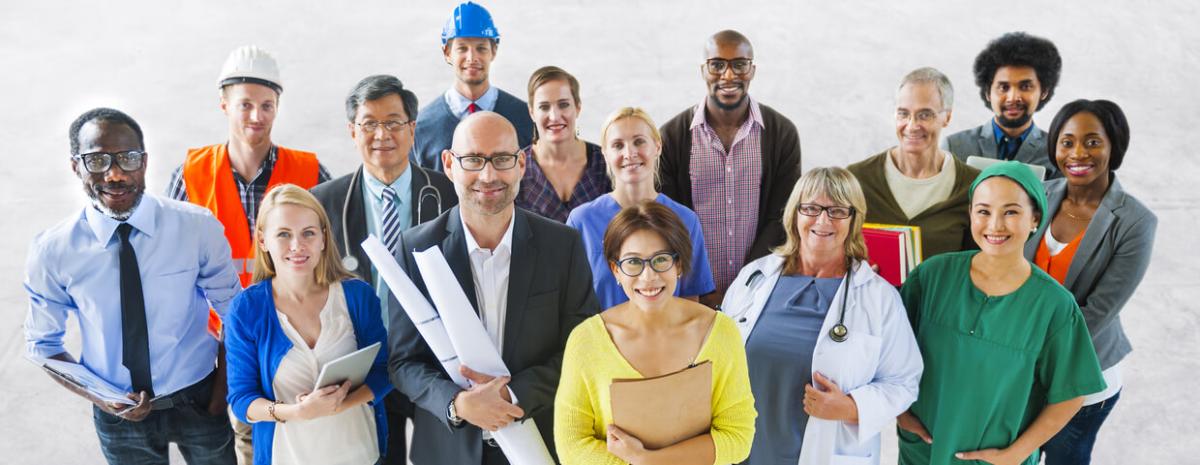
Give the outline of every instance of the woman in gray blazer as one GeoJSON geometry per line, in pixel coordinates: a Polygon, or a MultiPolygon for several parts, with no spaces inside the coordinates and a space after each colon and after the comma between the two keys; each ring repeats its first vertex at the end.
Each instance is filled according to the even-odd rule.
{"type": "Polygon", "coordinates": [[[1067,425],[1043,447],[1047,465],[1070,464],[1088,464],[1098,430],[1117,400],[1122,386],[1120,362],[1132,349],[1120,322],[1119,313],[1143,278],[1150,261],[1157,221],[1156,216],[1138,200],[1124,191],[1115,173],[1121,164],[1129,141],[1129,127],[1120,106],[1106,100],[1076,100],[1064,106],[1052,121],[1049,133],[1048,156],[1064,177],[1044,182],[1048,197],[1047,213],[1052,220],[1035,233],[1036,240],[1026,244],[1025,256],[1063,284],[1074,296],[1085,317],[1108,389],[1085,397],[1084,406],[1067,425]]]}

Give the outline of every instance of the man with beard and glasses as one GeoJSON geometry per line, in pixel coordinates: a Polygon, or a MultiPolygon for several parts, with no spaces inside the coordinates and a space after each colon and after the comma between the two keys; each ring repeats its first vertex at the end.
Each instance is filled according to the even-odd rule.
{"type": "Polygon", "coordinates": [[[512,124],[499,114],[483,111],[467,117],[455,130],[452,147],[442,153],[442,163],[458,194],[459,204],[431,221],[402,232],[396,258],[422,292],[428,292],[412,255],[438,245],[495,347],[513,376],[494,378],[462,366],[462,374],[475,384],[464,391],[450,379],[394,295],[390,297],[390,369],[392,383],[415,404],[410,460],[417,465],[450,464],[509,464],[490,433],[515,421],[534,420],[544,442],[553,455],[553,408],[566,340],[575,326],[601,310],[593,291],[591,270],[580,235],[572,228],[513,205],[526,165],[512,124]]]}
{"type": "Polygon", "coordinates": [[[688,108],[661,127],[663,143],[660,169],[662,193],[696,212],[699,217],[716,286],[715,292],[701,297],[701,302],[713,307],[721,303],[725,291],[744,264],[766,255],[771,248],[782,245],[785,237],[781,221],[786,201],[801,173],[801,150],[797,129],[787,117],[749,97],[748,87],[756,72],[752,45],[745,36],[735,30],[724,30],[710,37],[705,48],[706,58],[699,71],[706,82],[708,94],[701,104],[688,108]]]}
{"type": "Polygon", "coordinates": [[[441,35],[442,49],[445,62],[453,68],[456,80],[451,87],[418,112],[413,159],[418,165],[431,170],[442,171],[442,151],[451,147],[454,130],[463,118],[478,111],[492,111],[505,117],[515,128],[519,148],[530,145],[535,130],[526,103],[517,97],[490,84],[489,77],[490,64],[496,57],[500,35],[487,8],[468,0],[458,5],[444,25],[441,35]]]}
{"type": "Polygon", "coordinates": [[[29,313],[24,325],[28,356],[76,364],[76,358],[66,351],[63,341],[68,315],[75,315],[83,341],[76,366],[126,393],[127,402],[109,402],[47,368],[47,373],[65,388],[93,402],[93,419],[102,451],[110,464],[168,463],[168,443],[175,443],[188,464],[234,464],[232,431],[225,415],[224,389],[213,389],[218,380],[216,364],[219,342],[207,333],[206,324],[210,306],[223,316],[240,287],[219,222],[202,207],[144,194],[147,156],[140,126],[125,113],[102,107],[82,114],[70,125],[71,165],[92,204],[35,237],[28,257],[24,286],[29,295],[29,313]]]}
{"type": "Polygon", "coordinates": [[[1060,77],[1062,61],[1056,46],[1050,40],[1020,32],[1011,32],[991,41],[976,58],[974,64],[974,75],[983,102],[995,114],[991,120],[978,127],[961,131],[950,136],[943,141],[942,147],[964,162],[970,156],[1015,161],[1045,167],[1047,179],[1062,177],[1057,168],[1046,156],[1047,133],[1033,123],[1033,115],[1045,106],[1052,97],[1060,77]]]}

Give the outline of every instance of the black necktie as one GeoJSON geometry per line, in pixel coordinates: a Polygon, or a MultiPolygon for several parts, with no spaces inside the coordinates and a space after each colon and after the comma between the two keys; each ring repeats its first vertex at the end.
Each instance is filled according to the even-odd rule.
{"type": "Polygon", "coordinates": [[[129,370],[134,393],[145,390],[150,398],[154,396],[151,377],[149,354],[148,333],[143,292],[136,255],[129,238],[132,228],[128,223],[121,223],[116,230],[121,241],[120,252],[120,291],[122,312],[123,356],[122,364],[129,370]]]}

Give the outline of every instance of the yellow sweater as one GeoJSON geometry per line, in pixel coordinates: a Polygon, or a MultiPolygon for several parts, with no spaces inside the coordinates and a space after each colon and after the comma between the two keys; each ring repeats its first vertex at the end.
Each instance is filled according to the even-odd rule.
{"type": "MultiPolygon", "coordinates": [[[[560,381],[555,401],[554,437],[559,458],[564,465],[605,465],[626,463],[607,452],[607,425],[613,422],[609,391],[612,379],[643,378],[622,356],[612,341],[599,314],[578,325],[572,332],[565,349],[560,381]]],[[[726,314],[718,313],[710,334],[696,357],[696,362],[713,361],[712,407],[713,417],[710,432],[715,448],[716,464],[738,463],[748,457],[752,442],[756,416],[743,343],[735,323],[726,314]]]]}

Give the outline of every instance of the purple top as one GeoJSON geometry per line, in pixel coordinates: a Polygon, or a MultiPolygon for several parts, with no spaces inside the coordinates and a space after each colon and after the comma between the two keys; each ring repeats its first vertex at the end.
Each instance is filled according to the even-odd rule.
{"type": "Polygon", "coordinates": [[[566,202],[562,202],[554,187],[546,177],[534,155],[532,144],[521,150],[525,155],[527,162],[526,170],[520,184],[520,189],[515,200],[516,206],[526,209],[547,218],[563,223],[574,208],[611,191],[611,184],[608,177],[604,157],[599,146],[591,143],[585,143],[587,160],[583,174],[575,186],[570,199],[566,202]]]}

